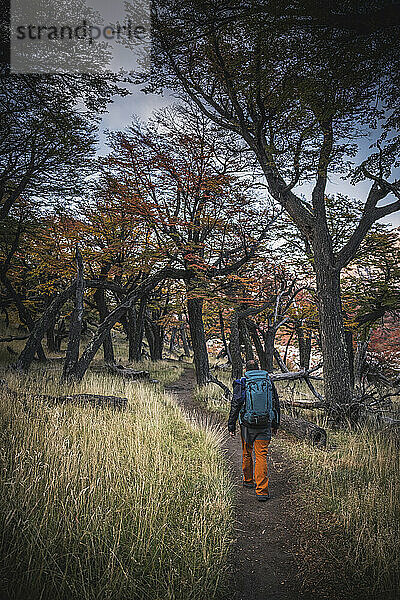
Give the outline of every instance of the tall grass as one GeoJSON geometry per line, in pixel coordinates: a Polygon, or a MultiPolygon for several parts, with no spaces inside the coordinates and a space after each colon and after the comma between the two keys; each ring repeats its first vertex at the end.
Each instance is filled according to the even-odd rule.
{"type": "MultiPolygon", "coordinates": [[[[281,438],[280,443],[289,453],[298,466],[298,486],[300,506],[306,511],[305,535],[314,537],[319,528],[326,538],[315,546],[312,571],[316,571],[316,562],[336,564],[336,571],[349,588],[345,597],[389,600],[397,600],[400,587],[400,466],[399,453],[400,445],[398,435],[364,425],[354,431],[344,430],[340,431],[328,430],[329,445],[325,453],[300,442],[294,443],[286,438],[281,438]]],[[[303,417],[311,420],[310,411],[301,411],[303,417]]],[[[320,416],[317,420],[324,426],[323,420],[320,416]]]]}
{"type": "Polygon", "coordinates": [[[17,375],[8,376],[9,387],[37,393],[64,393],[68,390],[127,396],[128,410],[120,412],[65,405],[54,408],[28,396],[26,405],[2,393],[0,400],[1,428],[0,455],[2,472],[0,541],[2,557],[0,597],[18,600],[54,599],[83,600],[173,599],[192,600],[217,597],[224,577],[226,555],[229,543],[231,515],[231,485],[218,445],[218,435],[215,431],[187,422],[179,408],[159,389],[98,374],[89,374],[84,382],[72,389],[58,386],[58,368],[46,374],[38,370],[22,381],[17,375]]]}

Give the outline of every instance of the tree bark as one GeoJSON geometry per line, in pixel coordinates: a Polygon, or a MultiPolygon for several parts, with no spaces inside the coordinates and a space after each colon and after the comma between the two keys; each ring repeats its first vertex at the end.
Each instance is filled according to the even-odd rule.
{"type": "Polygon", "coordinates": [[[65,359],[62,377],[63,382],[69,380],[74,367],[79,358],[79,351],[82,326],[83,314],[84,291],[85,287],[84,282],[83,259],[77,246],[76,253],[77,273],[75,291],[75,301],[74,308],[71,319],[68,344],[65,359]]]}
{"type": "Polygon", "coordinates": [[[299,350],[299,358],[300,368],[309,369],[311,356],[311,332],[305,331],[300,321],[296,321],[295,325],[295,329],[297,337],[299,350]]]}
{"type": "Polygon", "coordinates": [[[278,365],[282,372],[289,372],[289,370],[285,363],[282,359],[277,349],[274,349],[274,357],[278,365]]]}
{"type": "Polygon", "coordinates": [[[156,313],[156,311],[152,311],[151,316],[147,315],[145,319],[145,326],[146,336],[149,344],[150,356],[152,361],[162,360],[162,356],[164,337],[164,330],[162,326],[160,326],[158,322],[159,318],[159,314],[156,313]]]}
{"type": "Polygon", "coordinates": [[[66,337],[67,337],[65,321],[65,317],[57,320],[57,327],[55,331],[55,350],[56,352],[60,352],[62,340],[66,337]]]}
{"type": "Polygon", "coordinates": [[[284,362],[286,366],[287,363],[287,358],[290,345],[295,332],[295,330],[294,328],[291,332],[287,342],[283,358],[283,362],[284,362]]]}
{"type": "Polygon", "coordinates": [[[315,265],[321,341],[321,347],[323,358],[324,390],[325,399],[330,406],[334,417],[339,421],[344,417],[343,410],[343,405],[351,405],[352,393],[349,361],[347,351],[340,292],[340,271],[331,267],[324,261],[320,259],[315,261],[315,265]]]}
{"type": "Polygon", "coordinates": [[[199,386],[203,386],[207,384],[210,378],[210,372],[208,354],[204,329],[203,317],[202,316],[203,300],[200,298],[188,298],[187,303],[189,325],[194,356],[194,362],[195,366],[197,383],[199,386]]]}
{"type": "MultiPolygon", "coordinates": [[[[150,276],[136,287],[128,296],[125,300],[114,309],[99,326],[93,338],[86,347],[74,369],[73,377],[78,380],[82,379],[90,363],[103,342],[104,337],[107,333],[115,324],[121,320],[131,304],[143,296],[147,296],[155,286],[167,277],[171,277],[175,279],[181,279],[182,275],[180,271],[166,267],[150,276]]],[[[33,360],[36,349],[44,335],[50,319],[60,310],[67,300],[73,296],[76,286],[76,281],[71,286],[58,295],[44,312],[41,318],[37,321],[24,349],[21,354],[14,368],[22,370],[27,370],[33,360]]],[[[88,281],[85,287],[98,287],[98,282],[88,281]]]]}
{"type": "Polygon", "coordinates": [[[103,343],[105,337],[110,330],[120,319],[127,309],[131,300],[126,300],[109,313],[105,320],[100,324],[94,336],[85,349],[80,358],[74,366],[70,374],[70,378],[79,381],[82,379],[88,367],[99,349],[103,343]]]}
{"type": "Polygon", "coordinates": [[[241,320],[239,324],[239,328],[241,336],[241,339],[243,343],[245,349],[246,363],[250,360],[254,360],[255,358],[252,344],[248,329],[247,327],[246,320],[241,320]]]}
{"type": "Polygon", "coordinates": [[[252,322],[249,318],[248,323],[248,328],[254,344],[257,354],[259,361],[260,367],[262,370],[266,370],[266,356],[263,345],[258,334],[256,326],[253,321],[252,322]]]}
{"type": "Polygon", "coordinates": [[[132,328],[129,339],[129,361],[140,362],[142,359],[142,348],[145,324],[145,319],[147,303],[147,298],[143,296],[140,300],[138,310],[133,306],[128,311],[130,326],[132,328]]]}
{"type": "Polygon", "coordinates": [[[231,317],[230,324],[230,350],[232,366],[232,377],[234,380],[243,377],[243,365],[240,347],[239,319],[240,315],[240,309],[236,309],[233,313],[231,317]]]}
{"type": "Polygon", "coordinates": [[[69,403],[86,406],[92,406],[98,408],[113,408],[121,410],[126,408],[128,402],[127,398],[122,397],[98,395],[96,394],[75,394],[59,396],[53,396],[46,394],[34,394],[18,391],[9,388],[6,382],[2,379],[0,386],[7,390],[7,393],[16,399],[25,398],[30,400],[34,399],[54,405],[69,403]]]}
{"type": "Polygon", "coordinates": [[[179,328],[184,350],[185,357],[190,357],[190,350],[187,338],[185,324],[182,320],[181,314],[179,318],[180,322],[179,328]]]}
{"type": "Polygon", "coordinates": [[[136,312],[134,306],[128,308],[125,314],[121,316],[120,321],[122,325],[127,338],[128,344],[128,358],[129,362],[135,361],[134,360],[135,353],[134,348],[134,336],[136,325],[136,312]]]}
{"type": "MultiPolygon", "coordinates": [[[[99,313],[100,321],[101,322],[108,316],[109,312],[106,302],[105,295],[105,290],[99,287],[95,292],[94,296],[94,300],[96,304],[97,309],[99,313]]],[[[112,339],[110,330],[105,337],[103,344],[103,348],[104,362],[107,364],[115,364],[115,360],[112,339]]]]}
{"type": "Polygon", "coordinates": [[[280,401],[281,406],[293,407],[305,409],[325,409],[326,404],[317,400],[300,400],[296,401],[295,400],[291,401],[280,401]]]}
{"type": "Polygon", "coordinates": [[[232,357],[231,359],[230,349],[228,345],[225,333],[225,329],[222,310],[219,310],[219,319],[221,336],[226,356],[227,356],[228,364],[232,364],[232,357]]]}
{"type": "Polygon", "coordinates": [[[134,380],[140,380],[149,379],[150,375],[149,371],[143,370],[139,371],[132,368],[122,367],[124,366],[116,364],[112,365],[108,364],[106,365],[94,365],[90,368],[92,372],[105,373],[115,374],[124,378],[134,380]]]}
{"type": "Polygon", "coordinates": [[[273,327],[269,327],[263,334],[264,346],[265,366],[265,370],[269,373],[273,372],[274,347],[276,331],[273,327]]]}

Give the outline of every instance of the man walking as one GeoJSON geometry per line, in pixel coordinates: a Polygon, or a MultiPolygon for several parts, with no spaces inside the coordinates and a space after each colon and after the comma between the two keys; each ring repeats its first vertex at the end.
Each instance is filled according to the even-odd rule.
{"type": "Polygon", "coordinates": [[[255,488],[257,500],[262,502],[269,499],[267,457],[268,448],[272,433],[276,434],[280,420],[280,408],[278,395],[276,389],[267,372],[260,370],[257,362],[252,360],[247,362],[245,377],[233,381],[233,395],[228,422],[228,429],[231,436],[235,436],[236,428],[236,422],[239,416],[243,456],[242,466],[243,470],[243,486],[249,488],[255,488]],[[253,478],[253,447],[255,455],[255,465],[253,478]]]}

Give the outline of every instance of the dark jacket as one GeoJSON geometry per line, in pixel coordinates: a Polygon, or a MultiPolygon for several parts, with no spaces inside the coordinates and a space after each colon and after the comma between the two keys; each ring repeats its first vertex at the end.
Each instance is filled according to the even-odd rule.
{"type": "MultiPolygon", "coordinates": [[[[231,432],[235,432],[236,428],[236,423],[241,409],[244,405],[245,401],[245,378],[238,379],[233,382],[233,395],[231,403],[231,408],[228,420],[228,430],[231,432]]],[[[267,439],[271,439],[271,429],[277,430],[280,423],[280,406],[278,394],[275,386],[272,381],[273,407],[276,417],[270,426],[251,427],[251,429],[267,435],[267,439]]],[[[242,424],[242,428],[246,426],[242,424]]]]}

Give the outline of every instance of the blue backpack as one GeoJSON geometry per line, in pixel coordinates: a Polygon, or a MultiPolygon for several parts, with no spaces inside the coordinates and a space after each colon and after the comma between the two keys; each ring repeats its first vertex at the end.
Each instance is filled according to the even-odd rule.
{"type": "Polygon", "coordinates": [[[245,377],[240,382],[245,385],[245,402],[240,414],[240,422],[249,426],[267,426],[271,424],[275,416],[273,408],[273,398],[272,383],[267,372],[262,370],[253,370],[245,373],[245,377]]]}

